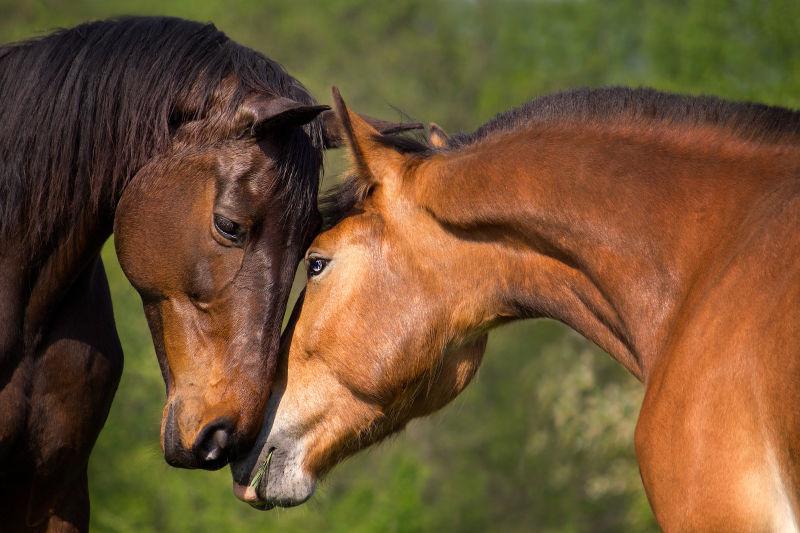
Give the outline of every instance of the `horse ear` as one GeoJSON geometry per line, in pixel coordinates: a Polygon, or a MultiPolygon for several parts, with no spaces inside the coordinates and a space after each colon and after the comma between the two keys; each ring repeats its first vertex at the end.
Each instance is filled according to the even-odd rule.
{"type": "Polygon", "coordinates": [[[382,183],[400,176],[407,156],[379,141],[381,132],[374,127],[358,114],[348,109],[337,88],[333,86],[332,91],[336,114],[340,122],[344,139],[356,168],[359,179],[368,181],[367,185],[382,183]]]}
{"type": "MultiPolygon", "coordinates": [[[[321,116],[323,125],[323,145],[325,149],[332,149],[341,147],[345,143],[344,134],[341,122],[334,111],[324,111],[321,116]]],[[[378,132],[385,135],[400,133],[406,131],[422,129],[423,125],[420,123],[398,123],[386,121],[361,114],[357,115],[371,126],[378,132]]]]}
{"type": "Polygon", "coordinates": [[[246,98],[237,115],[237,122],[244,126],[249,126],[254,134],[279,126],[302,126],[312,121],[321,113],[331,108],[326,105],[313,105],[303,104],[289,98],[261,95],[246,98]]]}
{"type": "Polygon", "coordinates": [[[431,122],[429,126],[429,132],[428,141],[430,145],[435,148],[444,148],[448,145],[449,141],[449,137],[445,131],[441,127],[435,123],[431,122]]]}

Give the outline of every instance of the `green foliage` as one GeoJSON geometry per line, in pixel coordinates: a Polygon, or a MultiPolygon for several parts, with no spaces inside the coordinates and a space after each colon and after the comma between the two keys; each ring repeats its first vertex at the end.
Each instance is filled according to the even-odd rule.
{"type": "MultiPolygon", "coordinates": [[[[164,462],[157,442],[164,390],[140,302],[121,273],[110,244],[103,250],[112,285],[118,327],[126,353],[126,366],[117,397],[90,464],[93,527],[99,531],[232,531],[269,527],[292,531],[650,531],[656,529],[638,477],[631,441],[642,388],[614,362],[553,322],[520,323],[492,334],[485,362],[477,379],[455,403],[431,419],[415,422],[401,435],[337,468],[312,501],[300,508],[259,513],[233,499],[228,470],[212,473],[171,469],[164,462]]],[[[450,130],[472,129],[493,115],[544,92],[585,85],[646,85],[679,92],[708,93],[787,106],[800,106],[800,3],[792,0],[750,1],[426,0],[296,2],[292,0],[218,2],[211,0],[0,0],[0,41],[16,40],[86,20],[122,14],[164,14],[213,21],[232,37],[280,61],[326,103],[332,83],[338,85],[352,108],[389,119],[399,117],[388,103],[420,120],[434,120],[450,130]]],[[[328,157],[328,175],[340,167],[339,156],[328,157]]]]}

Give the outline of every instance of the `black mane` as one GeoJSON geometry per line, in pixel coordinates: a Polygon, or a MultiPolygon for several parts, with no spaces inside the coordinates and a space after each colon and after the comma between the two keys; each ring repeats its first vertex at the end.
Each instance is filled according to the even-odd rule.
{"type": "MultiPolygon", "coordinates": [[[[200,118],[208,111],[221,80],[232,75],[238,84],[226,105],[231,119],[247,93],[258,92],[288,97],[309,105],[315,102],[308,92],[277,63],[230,40],[213,26],[174,18],[132,17],[88,23],[39,38],[0,47],[0,238],[25,238],[30,246],[55,238],[58,232],[77,223],[80,216],[112,207],[129,180],[147,160],[168,148],[171,128],[178,121],[200,118]]],[[[304,129],[308,135],[296,135],[287,148],[288,157],[281,165],[282,185],[290,209],[310,210],[315,194],[321,159],[321,127],[317,121],[304,129]]]]}

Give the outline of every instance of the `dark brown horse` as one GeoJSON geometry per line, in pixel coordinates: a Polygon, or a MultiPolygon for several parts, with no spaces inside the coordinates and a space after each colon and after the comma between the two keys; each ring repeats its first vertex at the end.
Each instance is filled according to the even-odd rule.
{"type": "Polygon", "coordinates": [[[232,41],[212,26],[169,18],[132,18],[91,23],[0,49],[0,518],[3,530],[28,528],[85,529],[88,523],[86,462],[109,408],[123,365],[99,248],[114,230],[120,263],[141,296],[167,388],[161,439],[167,462],[178,467],[217,469],[250,445],[259,429],[273,371],[281,322],[296,265],[319,225],[316,198],[323,148],[337,143],[339,131],[325,128],[321,105],[276,63],[232,41]]]}
{"type": "Polygon", "coordinates": [[[644,485],[659,524],[667,531],[797,531],[800,508],[800,113],[771,107],[629,89],[580,90],[542,98],[496,118],[473,133],[448,140],[437,130],[430,145],[384,137],[338,102],[354,159],[353,177],[334,199],[334,227],[318,236],[306,254],[309,278],[302,307],[296,308],[288,355],[280,361],[260,448],[233,467],[238,496],[261,506],[297,504],[310,496],[318,478],[346,456],[402,428],[408,421],[444,406],[467,385],[481,362],[488,329],[514,319],[549,317],[563,321],[602,347],[645,384],[646,392],[634,438],[644,485]]]}

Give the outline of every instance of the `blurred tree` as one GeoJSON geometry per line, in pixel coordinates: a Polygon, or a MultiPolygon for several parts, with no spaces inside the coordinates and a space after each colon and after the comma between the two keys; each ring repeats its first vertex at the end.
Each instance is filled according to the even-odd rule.
{"type": "MultiPolygon", "coordinates": [[[[485,362],[476,381],[443,414],[411,424],[405,433],[339,467],[311,502],[300,508],[258,513],[232,498],[229,472],[190,472],[169,468],[162,460],[158,437],[163,388],[140,302],[120,271],[110,242],[105,249],[118,326],[126,352],[126,367],[111,415],[91,460],[92,524],[97,531],[235,531],[267,526],[290,531],[650,531],[656,529],[637,474],[632,439],[642,388],[614,362],[558,324],[545,321],[512,325],[492,334],[485,362]]],[[[375,115],[396,119],[401,111],[421,120],[433,120],[452,130],[472,129],[495,114],[543,93],[577,86],[617,84],[646,85],[679,92],[704,93],[794,107],[800,105],[800,3],[793,0],[615,1],[565,0],[424,0],[298,2],[293,0],[245,0],[235,3],[207,0],[0,0],[0,42],[17,40],[90,19],[127,14],[158,14],[212,21],[233,38],[278,60],[326,103],[332,83],[338,85],[351,107],[375,115]]],[[[340,155],[327,159],[328,176],[336,175],[340,155]]]]}

